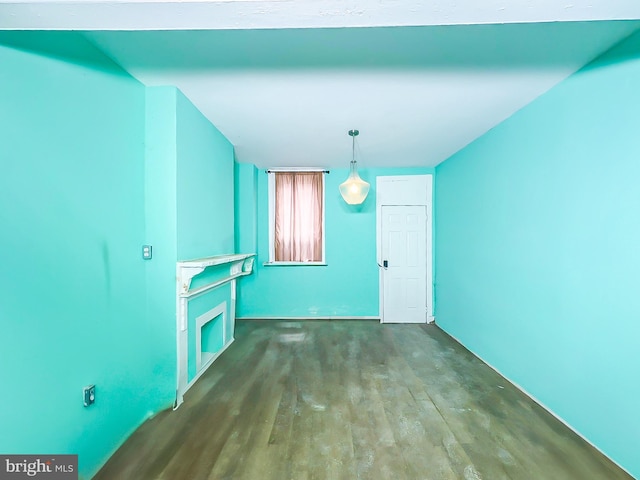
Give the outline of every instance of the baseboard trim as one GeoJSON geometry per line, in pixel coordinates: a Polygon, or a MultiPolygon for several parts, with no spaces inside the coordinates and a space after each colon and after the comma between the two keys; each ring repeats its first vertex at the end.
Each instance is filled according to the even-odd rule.
{"type": "Polygon", "coordinates": [[[250,320],[271,321],[275,320],[292,321],[322,320],[371,320],[380,321],[380,316],[301,316],[297,317],[287,316],[248,316],[246,317],[236,317],[236,320],[250,320]]]}
{"type": "Polygon", "coordinates": [[[631,478],[635,478],[630,472],[605,453],[597,446],[551,409],[520,385],[514,382],[507,377],[499,370],[475,352],[469,348],[457,338],[445,330],[435,323],[434,323],[440,330],[451,338],[494,371],[504,379],[516,388],[560,422],[579,437],[605,457],[623,471],[628,474],[631,478]]]}

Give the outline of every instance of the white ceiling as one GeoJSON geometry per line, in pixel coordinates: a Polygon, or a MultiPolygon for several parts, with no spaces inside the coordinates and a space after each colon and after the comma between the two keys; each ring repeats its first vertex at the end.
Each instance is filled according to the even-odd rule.
{"type": "Polygon", "coordinates": [[[175,85],[235,144],[238,161],[253,163],[261,167],[298,166],[347,167],[351,152],[348,130],[356,127],[362,132],[358,140],[360,166],[435,166],[640,27],[640,22],[615,20],[640,18],[640,1],[575,1],[571,5],[555,0],[529,0],[493,1],[455,0],[402,2],[389,0],[329,1],[321,0],[194,2],[60,2],[56,1],[5,3],[0,0],[0,29],[60,29],[103,30],[87,32],[86,37],[145,85],[175,85]]]}

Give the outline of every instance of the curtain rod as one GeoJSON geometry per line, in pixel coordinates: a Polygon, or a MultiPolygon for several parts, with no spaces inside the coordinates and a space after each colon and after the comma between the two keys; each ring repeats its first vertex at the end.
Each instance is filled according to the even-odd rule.
{"type": "Polygon", "coordinates": [[[272,173],[284,172],[289,173],[306,173],[304,172],[313,173],[321,172],[324,173],[329,174],[330,172],[329,170],[317,169],[288,169],[284,168],[282,169],[265,170],[265,172],[269,174],[272,173]]]}

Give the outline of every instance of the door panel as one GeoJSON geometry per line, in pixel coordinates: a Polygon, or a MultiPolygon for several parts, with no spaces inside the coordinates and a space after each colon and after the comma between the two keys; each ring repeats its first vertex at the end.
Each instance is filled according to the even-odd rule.
{"type": "Polygon", "coordinates": [[[382,260],[388,260],[388,267],[383,269],[382,279],[383,299],[383,307],[382,318],[385,323],[425,323],[427,318],[427,279],[426,206],[382,206],[381,226],[382,242],[382,260]]]}

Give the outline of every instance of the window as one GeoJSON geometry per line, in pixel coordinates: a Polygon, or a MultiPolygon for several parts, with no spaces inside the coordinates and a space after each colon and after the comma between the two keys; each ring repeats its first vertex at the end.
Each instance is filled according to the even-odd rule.
{"type": "Polygon", "coordinates": [[[324,264],[325,259],[324,250],[324,171],[277,171],[269,173],[270,252],[270,263],[285,263],[324,264]]]}

